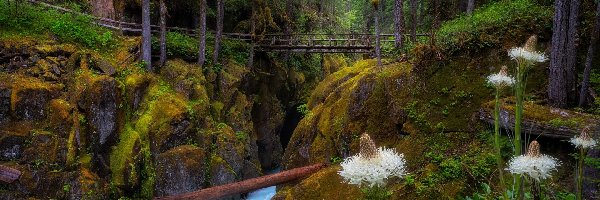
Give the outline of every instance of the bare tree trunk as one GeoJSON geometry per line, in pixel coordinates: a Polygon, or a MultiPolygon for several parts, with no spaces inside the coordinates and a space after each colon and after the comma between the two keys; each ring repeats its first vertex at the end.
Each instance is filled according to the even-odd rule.
{"type": "Polygon", "coordinates": [[[417,40],[416,36],[417,22],[417,1],[415,0],[410,0],[409,3],[411,19],[411,26],[412,24],[411,31],[411,40],[414,44],[417,40]]]}
{"type": "Polygon", "coordinates": [[[165,64],[167,57],[166,59],[167,54],[166,35],[166,21],[167,9],[164,0],[160,0],[159,2],[160,6],[160,53],[159,66],[163,66],[165,64]]]}
{"type": "Polygon", "coordinates": [[[205,54],[206,48],[206,16],[207,4],[206,0],[200,0],[200,13],[199,22],[200,26],[199,37],[199,44],[198,59],[198,63],[202,69],[206,58],[206,52],[205,54]]]}
{"type": "Polygon", "coordinates": [[[468,0],[467,3],[467,7],[466,11],[467,15],[471,15],[474,9],[475,0],[468,0]]]}
{"type": "Polygon", "coordinates": [[[153,70],[151,63],[151,40],[150,17],[150,0],[142,0],[142,40],[141,51],[142,49],[141,59],[146,65],[146,70],[150,72],[150,71],[154,71],[153,70]]]}
{"type": "Polygon", "coordinates": [[[569,96],[575,88],[574,89],[576,56],[576,45],[575,41],[577,32],[576,30],[577,18],[579,4],[578,0],[555,0],[555,11],[553,21],[552,47],[551,54],[549,79],[548,92],[549,103],[553,106],[563,108],[568,106],[569,102],[569,96]]]}
{"type": "Polygon", "coordinates": [[[250,33],[251,37],[251,44],[248,61],[248,67],[252,67],[253,66],[255,42],[256,32],[256,17],[257,13],[256,12],[257,2],[253,0],[251,3],[252,8],[251,21],[251,29],[250,33]]]}
{"type": "MultiPolygon", "coordinates": [[[[286,35],[290,35],[290,38],[287,39],[291,40],[292,39],[292,35],[291,37],[292,32],[293,18],[294,20],[293,5],[294,1],[290,0],[286,0],[286,12],[287,18],[285,22],[285,26],[284,33],[286,35]]],[[[284,61],[288,61],[289,60],[290,52],[289,50],[285,52],[284,57],[284,61]]]]}
{"type": "Polygon", "coordinates": [[[394,31],[395,39],[395,44],[396,48],[403,48],[404,21],[403,4],[403,0],[395,0],[394,11],[394,27],[395,33],[394,31]]]}
{"type": "Polygon", "coordinates": [[[579,97],[579,101],[578,105],[581,107],[585,105],[588,95],[589,84],[590,78],[591,69],[595,50],[598,42],[598,37],[600,37],[600,2],[597,3],[597,8],[595,20],[595,24],[591,34],[590,45],[589,43],[588,49],[583,76],[579,97]]]}
{"type": "Polygon", "coordinates": [[[376,42],[375,51],[377,59],[377,64],[378,66],[382,66],[381,57],[380,38],[380,31],[379,22],[380,12],[379,5],[375,5],[374,21],[375,25],[376,38],[376,42]]]}
{"type": "MultiPolygon", "coordinates": [[[[217,22],[215,38],[214,50],[213,59],[213,64],[218,64],[218,60],[219,56],[220,46],[222,35],[223,28],[224,12],[224,0],[217,0],[217,22]]],[[[217,93],[220,98],[220,94],[222,94],[222,86],[223,72],[221,72],[225,69],[221,69],[217,72],[216,83],[216,91],[217,89],[216,95],[217,93]]]]}
{"type": "Polygon", "coordinates": [[[569,27],[567,35],[567,45],[566,49],[567,57],[567,61],[565,69],[566,78],[567,82],[567,104],[574,105],[577,100],[577,75],[576,71],[577,67],[577,56],[578,50],[577,46],[578,34],[578,28],[580,4],[580,0],[571,0],[569,18],[569,27]]]}

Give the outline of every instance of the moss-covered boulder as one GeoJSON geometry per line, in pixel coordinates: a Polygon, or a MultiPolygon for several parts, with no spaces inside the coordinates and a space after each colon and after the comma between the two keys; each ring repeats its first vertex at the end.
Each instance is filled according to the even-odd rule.
{"type": "Polygon", "coordinates": [[[4,80],[12,83],[11,100],[11,113],[15,120],[38,120],[46,118],[47,103],[59,94],[57,92],[63,87],[62,86],[45,82],[36,78],[19,75],[8,75],[0,77],[4,80]]]}
{"type": "Polygon", "coordinates": [[[342,168],[338,166],[332,166],[318,172],[303,180],[292,188],[288,186],[281,189],[273,199],[274,200],[291,200],[295,199],[312,200],[329,199],[335,196],[335,199],[346,200],[362,199],[362,193],[359,188],[348,184],[339,184],[343,181],[337,172],[342,168]]]}
{"type": "Polygon", "coordinates": [[[158,155],[156,159],[156,172],[155,195],[158,196],[166,196],[180,194],[197,190],[203,188],[206,180],[206,175],[208,175],[205,163],[208,155],[200,148],[188,145],[176,147],[158,155]]]}
{"type": "Polygon", "coordinates": [[[80,105],[85,111],[85,118],[87,121],[89,132],[88,134],[89,140],[95,151],[103,152],[115,142],[117,138],[117,130],[118,126],[117,121],[117,115],[118,93],[116,81],[112,78],[107,76],[101,76],[95,79],[94,79],[89,88],[85,92],[83,99],[81,99],[80,105]]]}
{"type": "Polygon", "coordinates": [[[0,122],[7,121],[10,116],[10,105],[11,91],[8,87],[0,85],[0,122]]]}
{"type": "Polygon", "coordinates": [[[408,75],[411,69],[410,65],[404,63],[387,65],[382,67],[375,67],[373,60],[359,62],[352,67],[345,68],[329,76],[316,88],[308,102],[310,112],[299,124],[295,131],[285,152],[284,158],[286,169],[305,165],[309,163],[328,162],[333,157],[345,157],[355,152],[358,142],[357,137],[366,131],[379,141],[386,141],[379,145],[387,146],[393,145],[406,134],[402,129],[407,119],[403,104],[408,99],[392,98],[391,94],[398,96],[407,95],[404,85],[408,80],[408,75]]]}
{"type": "Polygon", "coordinates": [[[76,171],[69,173],[69,175],[62,187],[62,191],[66,193],[65,196],[68,199],[81,199],[100,200],[109,198],[109,194],[107,186],[105,188],[106,182],[103,180],[96,174],[87,168],[82,167],[76,171]]]}

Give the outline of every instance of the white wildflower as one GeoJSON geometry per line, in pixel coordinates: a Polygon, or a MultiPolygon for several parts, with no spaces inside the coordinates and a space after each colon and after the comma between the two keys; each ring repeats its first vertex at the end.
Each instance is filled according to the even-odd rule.
{"type": "Polygon", "coordinates": [[[587,127],[583,129],[581,134],[579,136],[572,138],[571,138],[570,142],[577,148],[589,149],[594,147],[597,146],[597,141],[591,138],[588,132],[589,131],[589,127],[587,127]]]}
{"type": "Polygon", "coordinates": [[[529,51],[522,47],[517,47],[510,49],[508,52],[508,54],[513,60],[522,59],[535,63],[538,62],[544,62],[548,59],[547,58],[543,53],[535,51],[529,51]]]}
{"type": "Polygon", "coordinates": [[[516,80],[512,77],[508,75],[506,66],[502,66],[502,67],[499,73],[495,74],[493,74],[487,77],[487,82],[492,85],[499,89],[506,87],[508,87],[514,85],[515,81],[516,80]]]}
{"type": "Polygon", "coordinates": [[[361,152],[357,155],[347,158],[341,164],[343,169],[337,173],[344,178],[349,184],[355,184],[360,186],[364,184],[368,185],[369,187],[378,186],[384,186],[386,178],[397,177],[402,178],[405,174],[405,161],[402,154],[398,154],[392,149],[381,148],[375,149],[375,145],[368,135],[365,133],[361,138],[361,152]]]}
{"type": "Polygon", "coordinates": [[[556,170],[556,169],[560,164],[556,159],[547,155],[540,154],[539,149],[539,145],[537,141],[533,141],[530,145],[527,155],[522,155],[512,158],[509,163],[507,170],[514,174],[525,174],[537,181],[539,181],[551,177],[551,172],[556,170]]]}

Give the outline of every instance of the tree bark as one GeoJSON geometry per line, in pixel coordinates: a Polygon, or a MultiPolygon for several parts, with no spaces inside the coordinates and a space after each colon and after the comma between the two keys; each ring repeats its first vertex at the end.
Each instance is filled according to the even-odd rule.
{"type": "MultiPolygon", "coordinates": [[[[286,35],[290,35],[292,34],[293,18],[294,20],[293,5],[294,1],[292,0],[286,0],[286,13],[287,17],[285,21],[285,25],[284,34],[286,35]]],[[[284,61],[288,61],[289,60],[290,52],[289,50],[284,53],[284,61]]],[[[287,39],[291,40],[292,38],[292,36],[291,36],[287,39]]]]}
{"type": "Polygon", "coordinates": [[[411,21],[411,26],[412,24],[411,31],[411,40],[414,44],[417,40],[416,36],[417,22],[417,1],[415,0],[410,0],[409,2],[411,21]]]}
{"type": "Polygon", "coordinates": [[[403,4],[403,0],[395,0],[394,11],[394,26],[395,33],[394,31],[395,38],[395,44],[396,48],[402,48],[403,46],[404,21],[403,4]]]}
{"type": "Polygon", "coordinates": [[[167,8],[165,4],[165,0],[161,0],[159,1],[160,7],[160,47],[159,66],[163,66],[165,64],[167,57],[166,33],[166,22],[167,8]]]}
{"type": "Polygon", "coordinates": [[[379,5],[375,5],[374,7],[375,11],[374,16],[375,29],[376,35],[376,42],[375,51],[377,59],[377,64],[378,66],[382,66],[381,57],[380,38],[380,33],[379,20],[380,12],[379,5]]]}
{"type": "Polygon", "coordinates": [[[574,96],[575,86],[576,43],[577,25],[577,18],[579,6],[578,0],[555,0],[555,11],[553,19],[553,23],[552,46],[550,59],[550,67],[548,91],[548,98],[550,105],[561,108],[568,107],[570,100],[569,95],[574,96]]]}
{"type": "MultiPolygon", "coordinates": [[[[218,64],[218,60],[219,56],[220,46],[222,35],[223,30],[224,10],[224,0],[217,0],[217,21],[215,39],[213,58],[213,64],[218,64]]],[[[222,91],[223,72],[224,68],[222,68],[217,72],[216,83],[216,94],[220,97],[221,97],[222,91]]]]}
{"type": "Polygon", "coordinates": [[[595,49],[598,42],[598,37],[600,37],[600,2],[597,3],[597,8],[594,27],[591,34],[590,45],[589,43],[588,49],[583,76],[579,97],[579,101],[578,105],[581,107],[587,103],[589,85],[591,69],[594,56],[595,49]]]}
{"type": "Polygon", "coordinates": [[[199,37],[199,44],[198,59],[198,63],[200,66],[202,68],[206,59],[206,52],[205,54],[206,48],[206,16],[207,4],[206,0],[200,0],[200,13],[199,22],[200,26],[199,37]]]}
{"type": "Polygon", "coordinates": [[[471,15],[474,9],[475,0],[467,0],[467,6],[466,11],[467,15],[471,15]]]}
{"type": "Polygon", "coordinates": [[[146,66],[146,70],[150,72],[154,69],[152,69],[151,60],[151,40],[150,17],[150,0],[142,0],[142,33],[141,58],[142,62],[144,62],[146,66]]]}
{"type": "Polygon", "coordinates": [[[162,197],[156,198],[165,200],[172,199],[217,199],[231,195],[248,192],[258,189],[287,182],[306,177],[327,166],[324,164],[316,164],[308,166],[293,169],[270,175],[263,176],[229,184],[217,186],[175,196],[162,197]]]}
{"type": "Polygon", "coordinates": [[[569,27],[567,35],[567,46],[566,50],[567,56],[567,61],[565,69],[565,72],[567,80],[567,105],[574,105],[577,100],[577,71],[576,73],[577,65],[577,56],[578,50],[577,46],[578,34],[579,15],[580,5],[580,0],[571,0],[570,5],[569,21],[568,24],[569,27]]]}
{"type": "Polygon", "coordinates": [[[251,3],[252,10],[251,13],[251,28],[250,32],[251,38],[251,43],[248,61],[248,67],[252,67],[253,65],[255,44],[256,30],[256,17],[257,13],[256,12],[257,2],[254,0],[251,3]]]}

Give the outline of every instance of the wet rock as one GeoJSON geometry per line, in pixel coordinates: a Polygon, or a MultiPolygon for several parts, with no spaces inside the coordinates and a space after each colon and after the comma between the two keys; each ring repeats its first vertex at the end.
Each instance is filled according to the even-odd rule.
{"type": "Polygon", "coordinates": [[[283,149],[279,135],[284,121],[284,112],[279,101],[275,97],[269,96],[260,100],[260,104],[256,102],[253,115],[253,121],[257,136],[258,156],[262,167],[266,169],[276,168],[280,164],[283,153],[283,149]]]}
{"type": "Polygon", "coordinates": [[[8,185],[7,186],[9,191],[18,191],[25,196],[29,197],[33,197],[43,199],[58,198],[64,196],[63,190],[64,180],[66,179],[67,173],[65,172],[51,172],[43,168],[35,166],[27,165],[15,165],[10,167],[14,168],[22,172],[21,177],[16,181],[8,185]]]}
{"type": "Polygon", "coordinates": [[[192,146],[187,145],[176,147],[158,155],[156,160],[157,166],[156,171],[155,196],[166,196],[180,194],[197,190],[202,188],[205,181],[205,166],[206,154],[202,149],[192,146]]]}
{"type": "Polygon", "coordinates": [[[95,69],[100,71],[104,74],[109,76],[113,76],[116,72],[116,71],[113,65],[110,63],[102,59],[96,58],[93,60],[95,61],[94,65],[91,65],[92,69],[95,69]]]}
{"type": "Polygon", "coordinates": [[[22,157],[25,143],[26,139],[26,137],[20,134],[4,131],[0,131],[0,160],[12,160],[19,159],[22,157]]]}
{"type": "Polygon", "coordinates": [[[142,171],[145,159],[138,133],[129,129],[128,131],[123,134],[126,134],[122,141],[117,145],[111,153],[110,158],[111,181],[114,186],[119,189],[122,194],[133,193],[139,190],[142,180],[142,171]]]}
{"type": "Polygon", "coordinates": [[[260,163],[255,155],[257,155],[256,149],[252,149],[253,141],[250,137],[243,135],[239,132],[235,133],[232,128],[228,126],[225,126],[220,128],[221,133],[215,138],[216,154],[222,161],[218,160],[215,162],[224,166],[213,165],[212,172],[211,174],[220,176],[212,181],[213,185],[218,184],[228,183],[231,181],[257,177],[260,173],[261,170],[260,163]],[[225,168],[229,169],[228,174],[222,174],[225,168]],[[233,174],[233,179],[229,176],[233,174]]]}
{"type": "Polygon", "coordinates": [[[113,78],[106,76],[101,76],[92,83],[90,87],[86,91],[82,100],[83,107],[85,111],[85,118],[88,123],[88,136],[95,153],[106,153],[109,147],[115,143],[117,139],[117,104],[118,98],[116,82],[113,78]]]}
{"type": "Polygon", "coordinates": [[[49,114],[48,116],[50,125],[51,125],[55,133],[57,133],[60,137],[67,138],[72,126],[73,122],[71,115],[73,108],[68,102],[62,99],[54,99],[49,102],[48,110],[49,114]]]}
{"type": "Polygon", "coordinates": [[[0,86],[0,122],[2,122],[6,120],[8,120],[10,113],[10,104],[11,90],[8,88],[0,86]]]}

